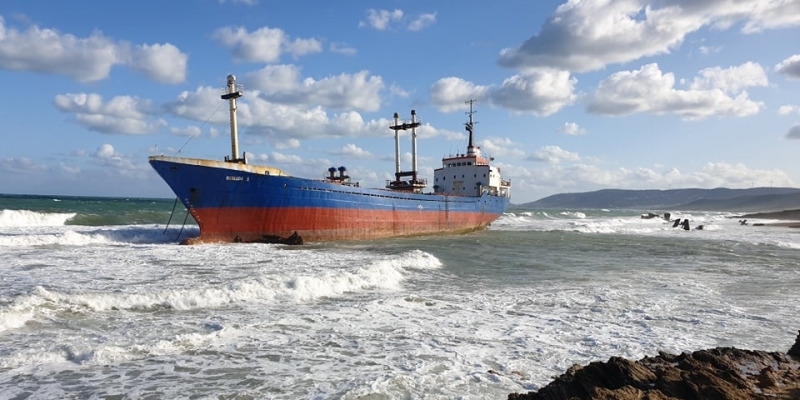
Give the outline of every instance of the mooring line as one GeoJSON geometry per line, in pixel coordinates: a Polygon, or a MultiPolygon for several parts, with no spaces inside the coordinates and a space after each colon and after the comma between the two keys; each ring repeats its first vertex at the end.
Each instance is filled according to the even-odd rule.
{"type": "Polygon", "coordinates": [[[183,223],[179,232],[175,239],[175,241],[177,241],[184,230],[184,228],[190,214],[188,209],[187,207],[187,212],[183,223]]]}
{"type": "Polygon", "coordinates": [[[178,197],[177,196],[173,205],[172,211],[170,215],[169,219],[163,232],[162,235],[165,234],[170,224],[171,220],[174,215],[175,209],[178,201],[178,197]]]}

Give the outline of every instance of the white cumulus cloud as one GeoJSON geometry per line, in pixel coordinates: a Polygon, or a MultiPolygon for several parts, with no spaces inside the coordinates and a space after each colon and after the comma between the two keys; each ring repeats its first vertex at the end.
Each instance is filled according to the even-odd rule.
{"type": "Polygon", "coordinates": [[[522,112],[529,112],[537,116],[548,116],[573,103],[577,98],[575,91],[576,78],[570,77],[569,71],[546,69],[536,69],[506,79],[498,89],[492,91],[490,95],[493,104],[512,110],[522,112]]]}
{"type": "MultiPolygon", "coordinates": [[[[662,73],[658,65],[654,63],[642,66],[639,70],[616,72],[600,83],[588,107],[589,112],[604,115],[625,115],[643,112],[658,114],[674,113],[685,119],[701,119],[711,116],[746,116],[756,114],[763,107],[763,103],[751,101],[745,91],[732,97],[721,87],[710,87],[706,89],[696,88],[684,90],[675,88],[675,76],[671,73],[662,73]]],[[[736,81],[735,85],[722,79],[727,88],[744,85],[745,81],[736,81]]],[[[702,86],[714,84],[714,79],[704,79],[702,86]]]]}
{"type": "Polygon", "coordinates": [[[126,42],[114,40],[97,31],[87,37],[81,37],[51,29],[33,26],[23,31],[7,26],[4,19],[0,16],[0,68],[17,71],[28,71],[51,74],[61,74],[80,82],[91,82],[107,79],[114,65],[127,65],[136,70],[141,71],[150,78],[163,83],[178,83],[185,80],[188,56],[172,44],[158,44],[133,46],[126,42]]]}
{"type": "Polygon", "coordinates": [[[788,115],[796,113],[800,113],[800,105],[784,105],[779,107],[778,112],[779,115],[788,115]]]}
{"type": "Polygon", "coordinates": [[[4,19],[0,16],[0,67],[9,70],[62,74],[81,82],[91,82],[107,78],[113,65],[124,63],[126,50],[112,40],[97,31],[87,38],[81,38],[52,29],[40,28],[34,25],[23,32],[5,25],[4,19]]]}
{"type": "Polygon", "coordinates": [[[426,14],[422,14],[415,19],[409,24],[408,29],[411,31],[419,31],[429,26],[433,25],[436,21],[436,13],[428,13],[426,14]]]}
{"type": "Polygon", "coordinates": [[[508,138],[488,137],[479,141],[482,152],[484,156],[499,157],[522,157],[525,155],[524,151],[519,148],[522,146],[508,138]]]}
{"type": "Polygon", "coordinates": [[[188,61],[188,56],[172,44],[167,43],[165,44],[143,45],[139,46],[133,51],[131,64],[131,68],[141,71],[154,80],[162,83],[171,84],[181,83],[185,81],[188,61]]]}
{"type": "Polygon", "coordinates": [[[550,69],[531,69],[522,74],[515,75],[504,80],[500,87],[496,88],[488,85],[479,85],[457,77],[448,77],[440,79],[431,86],[429,94],[432,103],[442,112],[450,112],[467,108],[465,102],[470,99],[481,100],[489,99],[492,104],[520,113],[530,113],[537,116],[549,116],[569,105],[573,104],[578,97],[575,91],[576,79],[570,76],[570,72],[550,69]]]}
{"type": "Polygon", "coordinates": [[[719,67],[707,68],[700,72],[700,77],[696,77],[690,88],[693,90],[705,90],[720,89],[728,93],[737,93],[749,87],[762,86],[767,86],[769,83],[765,70],[758,63],[748,62],[741,65],[723,69],[719,67]]]}
{"type": "Polygon", "coordinates": [[[94,155],[98,158],[103,159],[111,159],[115,157],[115,151],[114,147],[110,144],[103,144],[99,146],[94,155]]]}
{"type": "Polygon", "coordinates": [[[358,25],[361,29],[366,27],[381,31],[404,27],[410,31],[420,31],[436,23],[437,13],[424,13],[412,18],[399,9],[391,10],[383,10],[369,9],[367,12],[367,17],[366,21],[360,21],[358,25]]]}
{"type": "Polygon", "coordinates": [[[580,160],[580,156],[576,153],[562,149],[558,146],[551,145],[547,146],[544,146],[529,157],[532,160],[546,162],[552,164],[558,164],[567,161],[576,162],[580,160]]]}
{"type": "Polygon", "coordinates": [[[379,10],[371,9],[367,11],[367,21],[363,21],[359,22],[359,27],[370,27],[377,30],[384,30],[388,29],[391,22],[402,20],[404,11],[397,9],[391,11],[387,10],[379,10]]]}
{"type": "MultiPolygon", "coordinates": [[[[291,103],[278,103],[260,96],[255,90],[251,96],[246,95],[237,102],[240,133],[268,138],[278,148],[298,148],[301,140],[325,137],[375,137],[387,134],[390,121],[384,118],[365,121],[357,111],[346,111],[336,114],[329,114],[323,106],[291,103]]],[[[173,115],[201,122],[207,122],[227,127],[228,123],[228,112],[214,112],[219,110],[219,88],[201,87],[193,91],[184,91],[173,101],[165,105],[164,109],[173,115]]]]}
{"type": "Polygon", "coordinates": [[[431,86],[429,94],[432,103],[442,112],[450,112],[467,108],[466,101],[470,99],[479,100],[485,99],[490,90],[490,86],[481,86],[457,77],[447,77],[438,80],[431,86]]]}
{"type": "Polygon", "coordinates": [[[154,133],[166,125],[166,122],[153,116],[153,107],[150,101],[128,96],[117,96],[105,103],[99,94],[78,93],[80,94],[61,94],[54,97],[54,104],[60,111],[74,115],[77,122],[93,130],[105,133],[138,134],[154,133]]]}
{"type": "Polygon", "coordinates": [[[384,87],[383,79],[379,76],[371,75],[366,70],[351,74],[345,73],[316,80],[310,77],[300,80],[299,70],[290,66],[269,66],[247,76],[254,88],[264,90],[264,96],[270,101],[286,104],[300,104],[310,106],[318,105],[338,109],[355,109],[369,111],[379,111],[382,101],[380,94],[384,87]]]}
{"type": "Polygon", "coordinates": [[[242,27],[235,28],[225,27],[215,31],[212,37],[224,45],[230,48],[235,58],[242,61],[263,62],[268,63],[278,61],[284,53],[288,53],[295,57],[322,51],[322,44],[315,38],[303,39],[291,39],[283,30],[276,28],[263,27],[251,32],[242,27]]]}
{"type": "Polygon", "coordinates": [[[370,152],[363,149],[352,143],[349,143],[342,148],[329,151],[328,153],[332,155],[344,156],[348,158],[365,159],[373,158],[370,152]]]}
{"type": "Polygon", "coordinates": [[[567,122],[558,129],[558,131],[567,135],[575,136],[578,135],[582,135],[586,133],[586,130],[580,127],[577,123],[573,122],[567,122]]]}
{"type": "Polygon", "coordinates": [[[354,55],[358,53],[358,51],[356,48],[345,43],[338,42],[334,42],[329,44],[329,50],[333,53],[348,55],[354,55]]]}
{"type": "Polygon", "coordinates": [[[663,0],[655,4],[649,0],[569,0],[557,8],[538,33],[517,47],[504,49],[501,53],[498,61],[502,66],[522,70],[532,67],[548,67],[578,72],[583,72],[601,69],[608,65],[628,62],[644,57],[670,53],[681,45],[688,35],[704,27],[711,27],[722,30],[741,25],[743,33],[752,33],[767,29],[774,29],[800,25],[800,8],[794,0],[707,0],[703,1],[663,0]]]}

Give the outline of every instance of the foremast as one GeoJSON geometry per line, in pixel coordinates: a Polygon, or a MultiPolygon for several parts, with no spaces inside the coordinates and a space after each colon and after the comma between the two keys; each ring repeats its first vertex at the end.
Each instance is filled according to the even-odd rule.
{"type": "Polygon", "coordinates": [[[238,137],[238,128],[236,112],[237,108],[236,103],[236,99],[243,96],[242,86],[236,84],[236,77],[232,74],[227,76],[227,85],[226,92],[220,97],[224,100],[228,100],[229,104],[230,123],[231,145],[231,157],[226,156],[225,161],[230,162],[246,164],[246,157],[239,158],[238,137]]]}

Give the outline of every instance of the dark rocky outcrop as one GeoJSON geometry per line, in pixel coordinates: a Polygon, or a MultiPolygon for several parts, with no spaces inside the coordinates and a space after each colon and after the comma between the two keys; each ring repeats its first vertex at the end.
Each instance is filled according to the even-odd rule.
{"type": "Polygon", "coordinates": [[[646,357],[636,362],[614,356],[606,362],[593,362],[585,366],[575,365],[539,391],[524,394],[513,393],[508,396],[508,400],[545,400],[600,399],[604,400],[675,399],[743,400],[748,399],[800,399],[800,333],[789,353],[756,351],[733,348],[718,348],[677,355],[662,353],[654,357],[646,357]]]}

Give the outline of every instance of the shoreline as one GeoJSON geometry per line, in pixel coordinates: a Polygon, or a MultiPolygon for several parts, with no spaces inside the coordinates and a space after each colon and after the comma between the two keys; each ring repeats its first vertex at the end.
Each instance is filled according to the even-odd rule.
{"type": "Polygon", "coordinates": [[[779,227],[800,228],[800,209],[793,210],[788,210],[769,212],[750,213],[730,218],[749,219],[781,220],[781,222],[771,222],[765,223],[759,222],[751,224],[753,226],[770,226],[779,227]]]}

